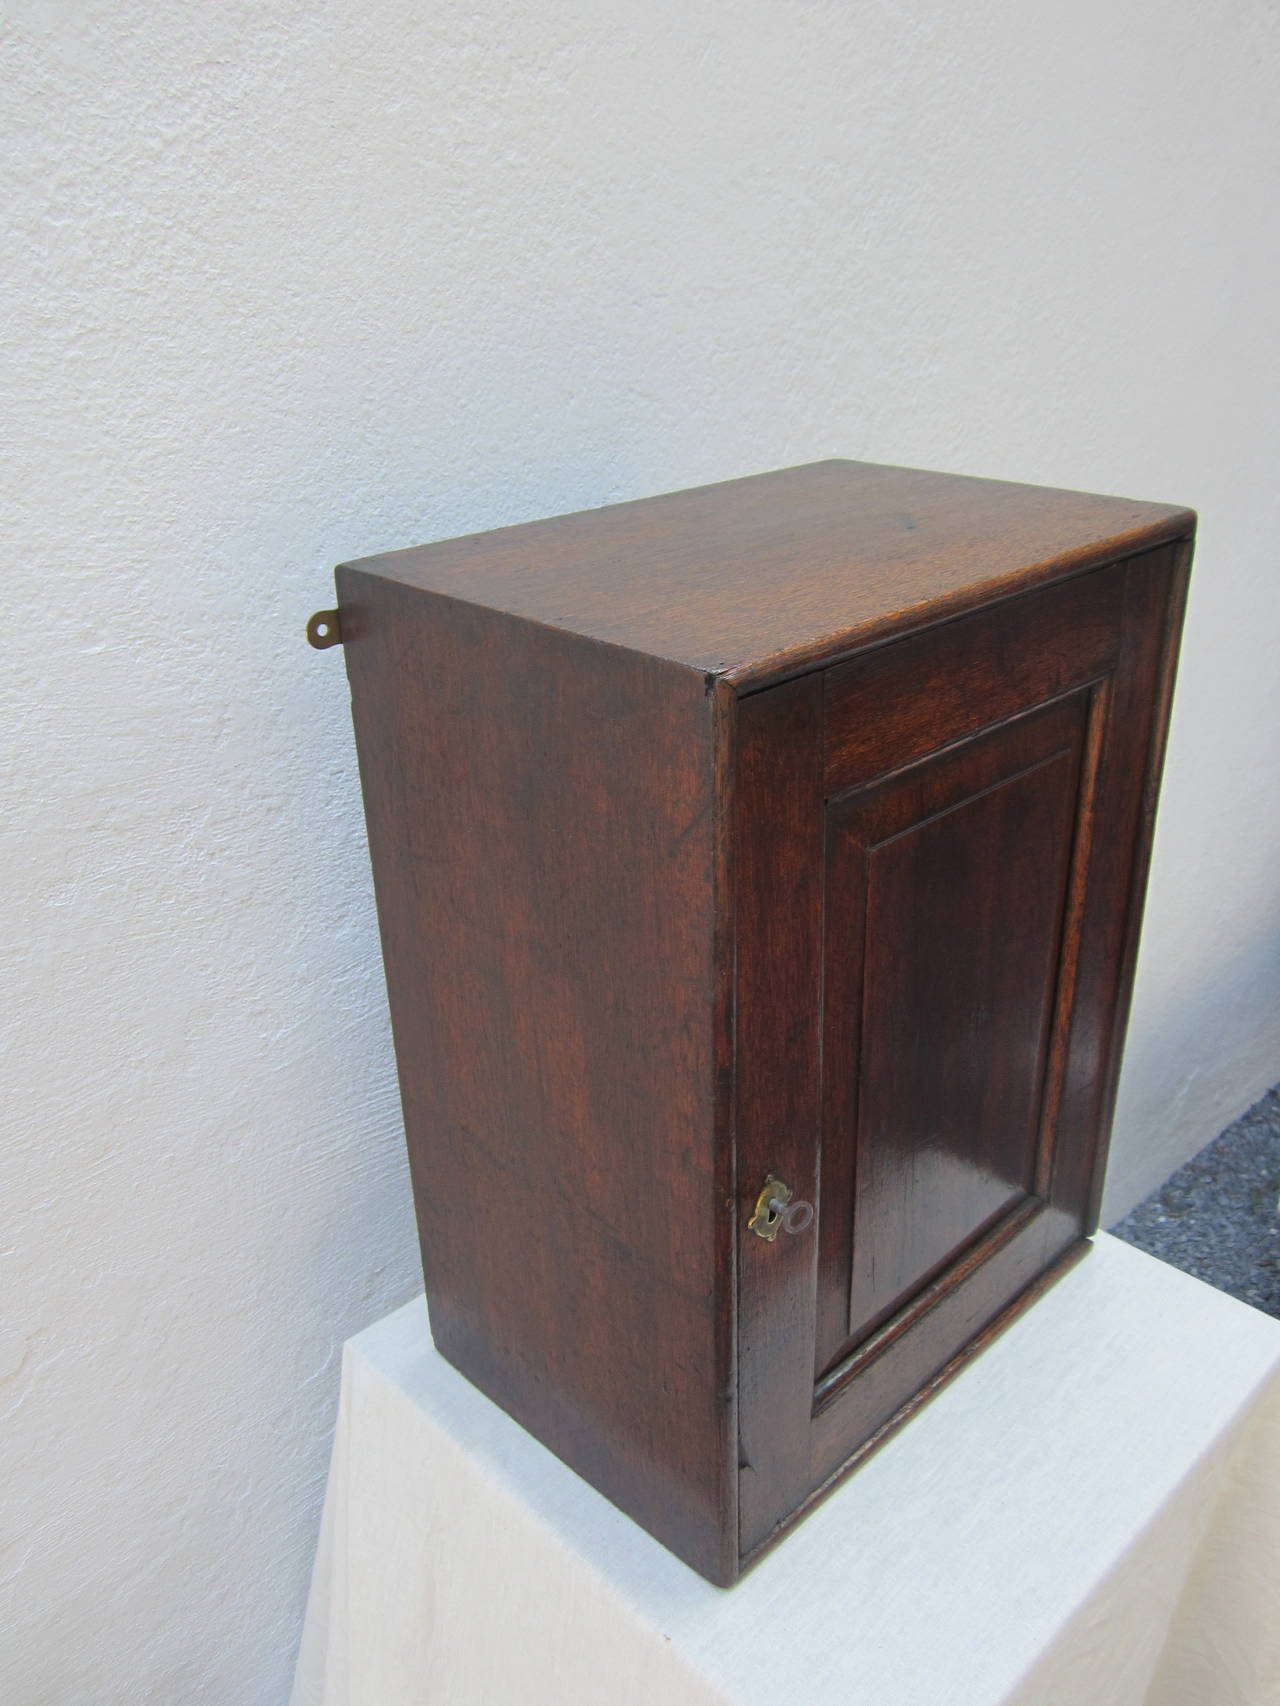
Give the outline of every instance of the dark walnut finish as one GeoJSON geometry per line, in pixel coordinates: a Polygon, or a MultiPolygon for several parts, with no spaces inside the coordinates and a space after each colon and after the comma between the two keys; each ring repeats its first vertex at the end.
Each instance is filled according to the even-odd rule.
{"type": "Polygon", "coordinates": [[[835,461],[391,554],[338,569],[340,607],[433,1334],[442,1353],[542,1441],[701,1573],[724,1585],[1083,1250],[1095,1225],[1195,517],[1187,509],[835,461]],[[748,1225],[770,1177],[816,1208],[766,1240],[748,1225]]]}

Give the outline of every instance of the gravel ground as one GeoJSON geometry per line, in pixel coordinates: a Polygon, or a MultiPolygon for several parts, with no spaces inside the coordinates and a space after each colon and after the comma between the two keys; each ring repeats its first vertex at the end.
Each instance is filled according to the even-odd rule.
{"type": "Polygon", "coordinates": [[[1280,1319],[1280,1089],[1278,1085],[1110,1230],[1121,1239],[1280,1319]]]}

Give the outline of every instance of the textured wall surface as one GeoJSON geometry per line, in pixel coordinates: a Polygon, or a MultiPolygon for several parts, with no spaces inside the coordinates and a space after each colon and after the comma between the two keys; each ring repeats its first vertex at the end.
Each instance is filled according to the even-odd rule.
{"type": "Polygon", "coordinates": [[[341,656],[308,651],[300,633],[339,558],[836,453],[1197,504],[1203,525],[1113,1169],[1112,1211],[1124,1208],[1279,1076],[1280,792],[1276,787],[1278,143],[1280,12],[1264,0],[925,1],[909,8],[864,0],[565,0],[369,1],[11,0],[0,37],[5,208],[17,231],[3,270],[5,473],[4,1020],[13,1036],[4,1105],[1,1371],[0,1694],[8,1706],[279,1706],[287,1692],[333,1412],[338,1340],[410,1295],[418,1281],[341,656]]]}

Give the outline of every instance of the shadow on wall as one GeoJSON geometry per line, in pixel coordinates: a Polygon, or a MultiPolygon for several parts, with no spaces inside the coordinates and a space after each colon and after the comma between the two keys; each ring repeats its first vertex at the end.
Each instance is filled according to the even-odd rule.
{"type": "Polygon", "coordinates": [[[1206,1103],[1217,1111],[1210,1128],[1224,1129],[1268,1089],[1280,1043],[1271,995],[1280,976],[1280,909],[1258,924],[1241,951],[1176,978],[1176,996],[1160,1004],[1143,987],[1141,964],[1118,1101],[1102,1219],[1104,1225],[1114,1223],[1157,1188],[1203,1139],[1206,1103]],[[1207,1023],[1218,1037],[1233,1039],[1234,1051],[1205,1062],[1203,1038],[1207,1023]],[[1259,1083],[1257,1062],[1268,1062],[1259,1083]]]}

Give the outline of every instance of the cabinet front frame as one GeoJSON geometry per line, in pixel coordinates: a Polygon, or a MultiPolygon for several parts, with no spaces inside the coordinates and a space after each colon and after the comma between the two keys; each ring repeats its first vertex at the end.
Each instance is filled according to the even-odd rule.
{"type": "Polygon", "coordinates": [[[1083,1248],[1093,1228],[1131,974],[1190,545],[1175,544],[920,629],[852,659],[746,696],[739,704],[735,801],[736,978],[735,1115],[738,1191],[739,1542],[746,1562],[910,1413],[1083,1248]],[[1044,1096],[1045,1136],[1036,1190],[832,1367],[823,1367],[817,1336],[824,1111],[823,1056],[828,801],[869,789],[943,753],[1074,698],[1083,708],[1076,814],[1044,1096]],[[768,1173],[817,1206],[818,1220],[808,1233],[767,1243],[746,1231],[746,1219],[768,1173]],[[908,1381],[891,1377],[905,1346],[908,1381]]]}

